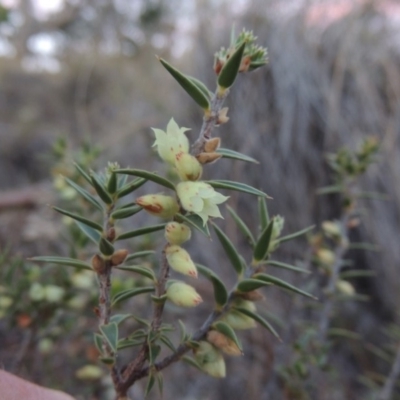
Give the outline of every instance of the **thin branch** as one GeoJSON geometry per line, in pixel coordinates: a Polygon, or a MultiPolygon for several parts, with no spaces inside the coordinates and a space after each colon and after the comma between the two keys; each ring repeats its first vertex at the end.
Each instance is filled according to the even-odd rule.
{"type": "Polygon", "coordinates": [[[389,375],[386,380],[382,389],[378,397],[378,400],[389,400],[392,398],[392,394],[395,387],[396,381],[400,373],[400,345],[398,345],[398,346],[394,363],[393,362],[392,368],[389,375]]]}

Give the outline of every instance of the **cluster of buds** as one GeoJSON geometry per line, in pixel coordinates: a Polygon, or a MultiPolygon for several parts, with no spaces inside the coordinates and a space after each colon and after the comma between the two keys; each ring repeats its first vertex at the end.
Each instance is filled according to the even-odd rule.
{"type": "Polygon", "coordinates": [[[210,343],[206,341],[201,341],[198,347],[194,349],[195,360],[196,360],[202,370],[206,373],[216,378],[224,378],[226,375],[226,368],[224,359],[221,353],[215,346],[210,343]]]}
{"type": "MultiPolygon", "coordinates": [[[[221,141],[219,137],[215,137],[207,140],[204,145],[204,148],[202,152],[196,156],[196,157],[200,164],[207,164],[212,163],[220,159],[222,155],[216,152],[216,151],[220,146],[221,141]]],[[[221,124],[227,122],[229,119],[227,115],[228,108],[224,108],[219,112],[217,124],[221,124]]]]}

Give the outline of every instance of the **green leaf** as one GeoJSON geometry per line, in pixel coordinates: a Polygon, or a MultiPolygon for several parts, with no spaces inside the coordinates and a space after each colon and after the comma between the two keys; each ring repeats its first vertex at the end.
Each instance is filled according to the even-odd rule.
{"type": "Polygon", "coordinates": [[[161,372],[157,371],[156,376],[157,383],[161,400],[163,397],[163,376],[161,372]]]}
{"type": "Polygon", "coordinates": [[[155,374],[152,369],[150,371],[147,382],[145,392],[145,397],[146,399],[154,385],[155,381],[156,381],[155,374]]]}
{"type": "Polygon", "coordinates": [[[110,195],[104,187],[103,185],[98,179],[93,171],[91,173],[91,177],[92,185],[103,202],[107,204],[112,204],[112,199],[110,195]]]}
{"type": "Polygon", "coordinates": [[[191,80],[190,81],[209,99],[213,96],[213,93],[209,90],[205,84],[196,78],[187,75],[187,78],[191,80]]]}
{"type": "Polygon", "coordinates": [[[111,242],[110,242],[106,239],[103,237],[101,237],[99,244],[99,248],[101,253],[106,256],[110,256],[115,252],[114,247],[111,242]]]}
{"type": "Polygon", "coordinates": [[[111,218],[114,219],[123,219],[127,218],[136,214],[142,210],[142,207],[138,205],[136,205],[131,207],[121,208],[116,210],[111,214],[111,218]]]}
{"type": "Polygon", "coordinates": [[[303,235],[307,233],[315,228],[315,224],[304,229],[289,235],[281,237],[278,240],[277,238],[277,243],[280,243],[288,241],[303,235]]]}
{"type": "Polygon", "coordinates": [[[363,277],[373,277],[377,276],[377,275],[376,271],[364,270],[349,270],[340,273],[340,278],[343,279],[347,279],[363,277]]]}
{"type": "Polygon", "coordinates": [[[98,230],[96,230],[89,226],[81,222],[75,220],[74,222],[76,223],[76,224],[84,234],[96,244],[98,245],[101,238],[101,235],[98,230]]]}
{"type": "Polygon", "coordinates": [[[117,180],[117,175],[115,172],[111,172],[107,184],[107,189],[109,193],[114,194],[117,190],[118,183],[117,180]]]}
{"type": "Polygon", "coordinates": [[[137,273],[150,279],[154,281],[156,280],[154,274],[154,272],[148,268],[139,266],[116,266],[115,269],[123,270],[125,271],[137,273]]]}
{"type": "Polygon", "coordinates": [[[141,345],[143,345],[143,339],[132,340],[130,339],[123,339],[118,341],[118,350],[124,349],[126,348],[135,347],[141,345]]]}
{"type": "Polygon", "coordinates": [[[189,337],[188,333],[187,335],[186,327],[183,322],[179,319],[178,322],[180,330],[180,343],[184,343],[189,337]]]}
{"type": "Polygon", "coordinates": [[[106,340],[113,352],[115,353],[117,352],[118,340],[118,328],[117,324],[113,322],[106,325],[101,325],[99,328],[103,336],[106,340]]]}
{"type": "Polygon", "coordinates": [[[166,224],[164,222],[163,224],[153,225],[154,226],[149,226],[126,232],[118,236],[117,236],[116,240],[122,240],[131,238],[147,234],[158,231],[164,229],[166,224]]]}
{"type": "Polygon", "coordinates": [[[362,336],[361,335],[357,333],[346,329],[338,328],[329,328],[327,334],[331,337],[343,337],[348,339],[361,340],[362,338],[362,336]]]}
{"type": "Polygon", "coordinates": [[[268,254],[268,250],[273,230],[274,220],[272,219],[267,226],[262,232],[255,245],[253,253],[253,260],[257,262],[256,263],[265,259],[268,254]]]}
{"type": "Polygon", "coordinates": [[[31,258],[28,259],[37,262],[42,262],[63,265],[70,266],[72,267],[85,269],[93,271],[91,265],[85,262],[75,259],[65,257],[47,256],[40,256],[31,258]]]}
{"type": "Polygon", "coordinates": [[[351,243],[348,245],[348,249],[357,250],[364,250],[378,252],[382,249],[378,246],[370,243],[358,242],[360,243],[351,243]]]}
{"type": "Polygon", "coordinates": [[[110,323],[116,323],[118,325],[125,320],[133,316],[131,315],[133,314],[116,314],[110,317],[110,323]]]}
{"type": "Polygon", "coordinates": [[[168,337],[164,335],[160,335],[160,337],[159,339],[173,352],[177,351],[176,350],[176,348],[168,337]]]}
{"type": "Polygon", "coordinates": [[[155,362],[161,350],[161,346],[152,342],[151,340],[148,340],[148,344],[149,354],[148,353],[149,363],[150,365],[154,365],[155,362]]]}
{"type": "Polygon", "coordinates": [[[271,325],[271,324],[262,317],[260,315],[256,314],[249,310],[245,308],[239,307],[234,307],[233,309],[253,319],[269,331],[280,341],[281,341],[281,339],[279,335],[276,331],[271,325]]]}
{"type": "MultiPolygon", "coordinates": [[[[143,178],[136,178],[136,179],[129,183],[121,187],[118,191],[116,196],[117,198],[121,198],[131,193],[140,187],[145,183],[147,182],[147,179],[143,178]]],[[[129,175],[124,175],[122,176],[126,177],[129,175]]]]}
{"type": "Polygon", "coordinates": [[[213,328],[217,331],[221,333],[233,341],[243,353],[242,346],[233,329],[226,323],[222,321],[218,321],[213,324],[213,328]]]}
{"type": "Polygon", "coordinates": [[[232,190],[250,194],[258,196],[262,196],[271,199],[267,194],[261,191],[246,184],[238,182],[226,180],[213,180],[209,181],[205,181],[210,185],[215,188],[232,190]]]}
{"type": "Polygon", "coordinates": [[[104,211],[103,207],[99,201],[86,190],[74,182],[70,179],[66,177],[64,177],[65,181],[72,187],[83,197],[90,203],[94,206],[101,211],[104,211]]]}
{"type": "Polygon", "coordinates": [[[258,211],[260,224],[261,230],[262,231],[266,228],[270,221],[269,213],[268,212],[267,203],[265,197],[258,197],[258,211]]]}
{"type": "Polygon", "coordinates": [[[120,302],[141,294],[154,292],[154,287],[152,286],[150,287],[142,287],[133,289],[129,289],[121,292],[115,295],[112,301],[112,306],[113,306],[120,302]]]}
{"type": "Polygon", "coordinates": [[[126,259],[125,258],[125,263],[133,260],[138,258],[150,256],[155,254],[155,251],[153,250],[146,250],[142,251],[139,251],[128,255],[126,259]]]}
{"type": "Polygon", "coordinates": [[[104,353],[103,352],[103,338],[100,334],[96,333],[94,333],[94,343],[100,354],[104,353]]]}
{"type": "Polygon", "coordinates": [[[101,232],[103,231],[103,229],[101,225],[95,222],[76,214],[70,212],[59,208],[54,206],[53,209],[58,212],[69,217],[73,219],[81,222],[101,232]]]}
{"type": "Polygon", "coordinates": [[[318,194],[316,195],[322,195],[329,194],[340,193],[343,191],[343,187],[340,185],[331,185],[333,186],[328,186],[318,189],[316,193],[318,194]]]}
{"type": "Polygon", "coordinates": [[[276,286],[281,287],[289,291],[311,298],[315,300],[317,299],[316,297],[280,279],[266,274],[260,273],[258,273],[253,276],[253,278],[261,280],[263,280],[276,286]]]}
{"type": "Polygon", "coordinates": [[[257,164],[259,164],[259,162],[255,159],[251,157],[230,149],[223,148],[219,148],[215,151],[219,154],[223,154],[222,155],[223,158],[234,159],[242,161],[249,162],[257,164]]]}
{"type": "Polygon", "coordinates": [[[232,86],[234,82],[239,71],[240,66],[246,44],[244,41],[235,51],[226,62],[222,68],[218,76],[218,80],[217,80],[219,87],[226,89],[232,86]]]}
{"type": "Polygon", "coordinates": [[[228,292],[225,286],[218,276],[210,269],[200,264],[196,264],[198,271],[204,276],[211,281],[214,291],[214,297],[217,304],[221,307],[227,303],[228,299],[228,292]]]}
{"type": "Polygon", "coordinates": [[[166,179],[154,173],[149,172],[149,171],[137,169],[119,169],[114,171],[117,173],[131,175],[143,178],[152,181],[175,191],[175,187],[173,183],[166,179]]]}
{"type": "Polygon", "coordinates": [[[243,280],[238,283],[237,288],[240,292],[248,292],[256,290],[261,287],[263,287],[271,284],[262,280],[249,278],[243,280]]]}
{"type": "Polygon", "coordinates": [[[193,358],[189,356],[183,356],[181,359],[190,365],[198,369],[198,370],[203,371],[201,367],[194,358],[193,358]]]}
{"type": "Polygon", "coordinates": [[[77,170],[84,179],[92,186],[93,186],[90,176],[83,170],[83,168],[76,163],[74,163],[74,165],[77,170]]]}
{"type": "Polygon", "coordinates": [[[208,224],[204,225],[202,219],[198,215],[194,214],[183,215],[179,213],[175,215],[175,219],[179,222],[184,222],[195,229],[202,233],[204,235],[209,238],[210,236],[210,232],[208,226],[208,224]]]}
{"type": "Polygon", "coordinates": [[[310,274],[311,272],[311,271],[298,267],[285,263],[277,261],[272,260],[268,260],[267,263],[268,266],[272,266],[285,269],[303,273],[310,274]]]}
{"type": "Polygon", "coordinates": [[[239,229],[246,238],[250,243],[253,247],[255,243],[255,242],[254,238],[250,230],[243,220],[238,215],[233,208],[228,205],[226,207],[234,220],[236,223],[239,229]]]}
{"type": "Polygon", "coordinates": [[[172,66],[160,57],[159,60],[164,67],[174,78],[180,85],[199,106],[205,110],[207,110],[210,108],[210,104],[208,98],[198,86],[198,85],[193,82],[192,78],[185,75],[172,66]]]}
{"type": "Polygon", "coordinates": [[[240,275],[243,271],[243,265],[241,261],[240,255],[237,251],[235,247],[228,237],[217,225],[213,224],[216,234],[224,249],[227,256],[238,275],[240,275]]]}

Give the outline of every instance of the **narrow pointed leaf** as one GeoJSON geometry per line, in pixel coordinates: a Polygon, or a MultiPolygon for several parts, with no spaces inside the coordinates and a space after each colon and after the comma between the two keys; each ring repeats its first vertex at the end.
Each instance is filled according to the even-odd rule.
{"type": "Polygon", "coordinates": [[[37,256],[39,257],[35,257],[28,259],[37,262],[43,262],[68,266],[85,269],[93,271],[91,265],[87,263],[80,260],[69,258],[64,257],[46,256],[37,256]]]}
{"type": "Polygon", "coordinates": [[[247,309],[239,307],[234,307],[233,309],[253,319],[269,331],[280,341],[281,341],[281,339],[279,335],[269,322],[259,315],[247,309]]]}
{"type": "Polygon", "coordinates": [[[322,195],[329,194],[340,193],[343,191],[343,187],[340,185],[331,185],[333,186],[328,186],[321,188],[317,190],[317,195],[322,195]]]}
{"type": "Polygon", "coordinates": [[[103,211],[103,207],[99,201],[92,195],[86,190],[74,182],[70,179],[65,177],[65,181],[72,187],[83,197],[94,206],[101,211],[103,211]]]}
{"type": "Polygon", "coordinates": [[[259,164],[259,162],[255,159],[251,157],[236,151],[229,149],[223,148],[219,148],[215,151],[219,154],[223,154],[222,155],[223,158],[234,159],[242,161],[249,162],[257,164],[259,164]]]}
{"type": "Polygon", "coordinates": [[[164,229],[166,224],[165,223],[146,227],[126,232],[118,236],[117,236],[116,240],[122,240],[131,238],[143,235],[162,230],[164,229]]]}
{"type": "Polygon", "coordinates": [[[228,237],[217,225],[213,224],[216,234],[224,249],[227,256],[235,270],[239,276],[243,271],[243,265],[240,256],[235,247],[231,241],[228,237]]]}
{"type": "Polygon", "coordinates": [[[237,289],[241,292],[248,292],[256,290],[261,287],[263,287],[271,284],[262,280],[254,279],[248,278],[250,279],[245,279],[239,282],[237,286],[237,289]]]}
{"type": "Polygon", "coordinates": [[[118,328],[117,324],[113,322],[106,325],[101,325],[99,328],[103,336],[106,340],[113,352],[115,353],[117,352],[118,340],[118,328]]]}
{"type": "Polygon", "coordinates": [[[189,337],[188,333],[187,335],[186,327],[183,322],[179,319],[178,322],[180,330],[180,343],[184,343],[189,337]]]}
{"type": "Polygon", "coordinates": [[[187,77],[204,95],[207,99],[211,99],[211,98],[213,95],[213,93],[209,90],[205,84],[196,78],[195,78],[191,76],[187,76],[187,77]]]}
{"type": "Polygon", "coordinates": [[[127,175],[117,175],[117,187],[118,191],[122,189],[127,183],[128,177],[127,175]]]}
{"type": "Polygon", "coordinates": [[[110,195],[104,187],[97,177],[94,172],[91,172],[91,177],[92,185],[103,202],[107,204],[112,204],[112,199],[110,195]]]}
{"type": "Polygon", "coordinates": [[[112,301],[112,306],[124,300],[126,300],[135,296],[146,293],[150,293],[154,292],[154,287],[143,287],[139,288],[126,290],[115,295],[112,301]]]}
{"type": "Polygon", "coordinates": [[[340,278],[343,279],[347,279],[363,277],[373,277],[377,276],[377,275],[376,271],[364,270],[349,270],[340,273],[340,278]]]}
{"type": "Polygon", "coordinates": [[[133,260],[139,258],[150,256],[155,254],[155,251],[153,250],[146,250],[142,251],[139,251],[128,255],[126,259],[125,258],[125,263],[133,260]]]}
{"type": "Polygon", "coordinates": [[[100,354],[104,353],[103,352],[103,339],[102,335],[98,334],[99,333],[94,333],[94,343],[96,347],[100,354]]]}
{"type": "Polygon", "coordinates": [[[159,60],[164,67],[174,78],[180,85],[199,106],[205,110],[207,110],[210,108],[210,104],[208,98],[203,92],[190,78],[179,71],[164,60],[160,58],[159,60]]]}
{"type": "Polygon", "coordinates": [[[356,332],[345,329],[339,328],[329,328],[327,334],[331,337],[341,337],[349,339],[359,340],[362,339],[362,336],[356,332]]]}
{"type": "Polygon", "coordinates": [[[239,229],[252,246],[254,246],[255,242],[254,238],[250,230],[243,220],[242,220],[233,208],[228,205],[226,207],[234,220],[236,223],[239,229]]]}
{"type": "Polygon", "coordinates": [[[226,62],[222,68],[219,74],[218,79],[218,85],[222,88],[227,88],[231,87],[234,82],[239,71],[240,66],[242,58],[246,44],[244,41],[235,51],[226,62]]]}
{"type": "Polygon", "coordinates": [[[274,220],[272,219],[267,226],[262,232],[255,245],[253,253],[253,258],[256,262],[261,261],[268,255],[268,250],[273,230],[274,220]]]}
{"type": "Polygon", "coordinates": [[[148,341],[149,357],[149,364],[153,366],[160,352],[161,348],[161,346],[150,341],[148,341]]]}
{"type": "MultiPolygon", "coordinates": [[[[143,178],[136,178],[136,179],[120,188],[117,193],[117,198],[121,198],[131,193],[140,187],[145,183],[147,182],[147,179],[143,178]]],[[[124,179],[125,178],[129,175],[123,175],[124,179]]]]}
{"type": "Polygon", "coordinates": [[[110,317],[110,323],[116,323],[118,325],[122,322],[131,317],[132,317],[132,314],[116,314],[110,317]]]}
{"type": "Polygon", "coordinates": [[[146,386],[145,393],[145,399],[148,396],[153,387],[156,380],[155,375],[151,370],[150,374],[149,374],[146,386]]]}
{"type": "Polygon", "coordinates": [[[74,163],[74,165],[77,170],[84,179],[92,186],[93,186],[90,176],[83,170],[83,168],[76,163],[74,163]]]}
{"type": "Polygon", "coordinates": [[[101,225],[95,222],[76,214],[70,212],[59,208],[54,206],[53,209],[58,212],[69,217],[73,219],[81,222],[101,232],[103,231],[103,229],[101,225]]]}
{"type": "Polygon", "coordinates": [[[100,241],[101,237],[101,235],[99,231],[87,225],[86,224],[75,220],[74,222],[76,223],[76,224],[84,234],[96,244],[98,245],[100,241]]]}
{"type": "Polygon", "coordinates": [[[266,274],[260,273],[253,275],[253,278],[260,280],[264,280],[264,281],[283,288],[289,291],[311,298],[315,300],[317,299],[316,297],[292,285],[287,282],[275,277],[266,274]]]}
{"type": "Polygon", "coordinates": [[[121,208],[115,211],[111,214],[111,218],[114,219],[123,219],[127,218],[136,214],[142,210],[142,207],[137,205],[134,206],[125,208],[121,208]]]}
{"type": "Polygon", "coordinates": [[[149,172],[149,171],[137,169],[119,169],[114,171],[117,173],[131,175],[143,178],[152,181],[175,191],[175,187],[173,183],[166,179],[154,173],[149,172]]]}
{"type": "Polygon", "coordinates": [[[156,374],[156,378],[159,392],[161,400],[163,397],[163,376],[161,372],[157,372],[156,374]]]}
{"type": "Polygon", "coordinates": [[[183,356],[182,359],[184,361],[190,365],[196,368],[201,371],[202,371],[202,369],[200,365],[199,365],[195,359],[189,356],[183,356]]]}
{"type": "Polygon", "coordinates": [[[227,337],[233,341],[241,351],[243,351],[242,346],[233,329],[226,323],[222,321],[218,321],[213,324],[213,328],[227,337]]]}
{"type": "Polygon", "coordinates": [[[164,335],[162,335],[161,334],[160,339],[172,352],[175,352],[176,350],[176,348],[168,337],[164,335]]]}
{"type": "Polygon", "coordinates": [[[208,224],[204,225],[202,220],[198,215],[194,214],[183,215],[178,213],[174,216],[178,222],[184,222],[191,227],[192,227],[200,232],[204,235],[209,238],[210,237],[210,233],[209,229],[208,224]]]}
{"type": "Polygon", "coordinates": [[[205,181],[213,187],[219,189],[225,189],[237,191],[241,192],[258,196],[261,196],[272,199],[267,194],[249,185],[239,182],[232,181],[226,180],[214,180],[210,181],[205,181]]]}
{"type": "Polygon", "coordinates": [[[154,281],[155,281],[155,279],[154,272],[151,270],[147,268],[139,266],[118,266],[113,268],[117,269],[136,273],[137,273],[150,279],[154,281]]]}
{"type": "Polygon", "coordinates": [[[348,249],[359,250],[364,250],[378,252],[382,249],[378,246],[370,243],[358,242],[360,243],[351,243],[348,245],[348,249]]]}
{"type": "Polygon", "coordinates": [[[111,172],[107,184],[107,189],[110,194],[114,194],[117,190],[117,186],[118,182],[117,175],[115,172],[111,172]]]}
{"type": "Polygon", "coordinates": [[[315,228],[315,224],[304,229],[289,235],[281,237],[278,239],[277,240],[278,243],[280,243],[288,241],[303,235],[309,232],[315,228]]]}
{"type": "Polygon", "coordinates": [[[266,228],[270,221],[269,213],[268,212],[267,203],[265,197],[258,197],[258,214],[260,223],[261,231],[262,231],[266,228]]]}
{"type": "Polygon", "coordinates": [[[114,247],[111,242],[110,242],[106,239],[103,237],[101,237],[99,244],[99,249],[102,254],[106,256],[111,256],[114,252],[115,251],[114,247]]]}
{"type": "Polygon", "coordinates": [[[143,345],[143,339],[132,340],[128,339],[123,339],[125,340],[120,340],[118,343],[118,350],[124,349],[127,348],[139,346],[143,345]]]}
{"type": "Polygon", "coordinates": [[[211,281],[214,291],[214,297],[217,304],[222,307],[227,303],[228,299],[228,292],[225,286],[218,276],[210,269],[200,264],[196,264],[198,271],[204,276],[211,281]]]}
{"type": "Polygon", "coordinates": [[[277,261],[272,260],[268,260],[267,263],[267,265],[285,269],[303,273],[310,274],[311,272],[311,271],[285,263],[277,261]]]}

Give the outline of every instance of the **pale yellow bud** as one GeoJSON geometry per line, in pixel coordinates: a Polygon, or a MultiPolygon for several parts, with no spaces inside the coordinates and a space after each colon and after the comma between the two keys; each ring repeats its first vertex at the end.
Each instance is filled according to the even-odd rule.
{"type": "Polygon", "coordinates": [[[227,116],[228,108],[229,107],[223,107],[219,112],[217,121],[217,125],[222,124],[223,124],[229,121],[229,117],[227,116]]]}
{"type": "Polygon", "coordinates": [[[151,195],[147,195],[137,198],[135,202],[139,205],[149,213],[156,216],[163,218],[170,218],[174,216],[179,210],[179,205],[174,197],[158,194],[151,195]]]}
{"type": "Polygon", "coordinates": [[[187,181],[196,181],[201,178],[202,172],[202,167],[198,160],[193,156],[187,153],[181,152],[176,154],[175,159],[175,166],[177,170],[179,176],[182,180],[187,181]]]}
{"type": "Polygon", "coordinates": [[[322,224],[322,228],[326,236],[330,237],[331,238],[338,238],[341,236],[341,232],[339,224],[337,222],[329,221],[324,221],[322,224]]]}
{"type": "Polygon", "coordinates": [[[216,161],[222,157],[222,154],[217,153],[213,152],[209,153],[205,152],[203,152],[196,156],[196,157],[200,164],[207,164],[212,163],[216,161]]]}
{"type": "Polygon", "coordinates": [[[203,301],[200,295],[196,291],[193,287],[183,282],[174,282],[170,284],[166,292],[168,300],[169,300],[176,305],[184,307],[195,307],[203,301]]]}
{"type": "Polygon", "coordinates": [[[207,333],[207,341],[228,355],[238,356],[243,354],[240,349],[234,341],[216,330],[212,330],[207,333]]]}
{"type": "Polygon", "coordinates": [[[336,284],[336,289],[342,294],[348,296],[354,296],[356,292],[354,286],[350,283],[347,281],[343,280],[339,280],[336,284]]]}
{"type": "Polygon", "coordinates": [[[226,371],[225,362],[221,353],[211,344],[205,341],[201,341],[199,347],[194,350],[195,358],[197,362],[205,373],[216,378],[222,378],[226,376],[226,371]]]}
{"type": "Polygon", "coordinates": [[[335,261],[335,256],[333,252],[331,250],[323,248],[319,248],[321,249],[318,249],[316,254],[318,261],[327,266],[332,266],[335,261]]]}
{"type": "Polygon", "coordinates": [[[219,137],[214,137],[216,138],[212,138],[206,141],[204,147],[204,151],[207,153],[212,153],[216,151],[220,146],[221,140],[219,137]]]}
{"type": "Polygon", "coordinates": [[[177,245],[171,245],[166,247],[165,252],[168,263],[173,270],[180,273],[197,278],[197,269],[191,258],[189,254],[186,250],[181,247],[177,245]]]}
{"type": "Polygon", "coordinates": [[[170,222],[166,225],[165,230],[165,237],[169,244],[179,245],[185,242],[190,239],[191,235],[191,231],[189,227],[187,225],[176,222],[170,222]]]}

